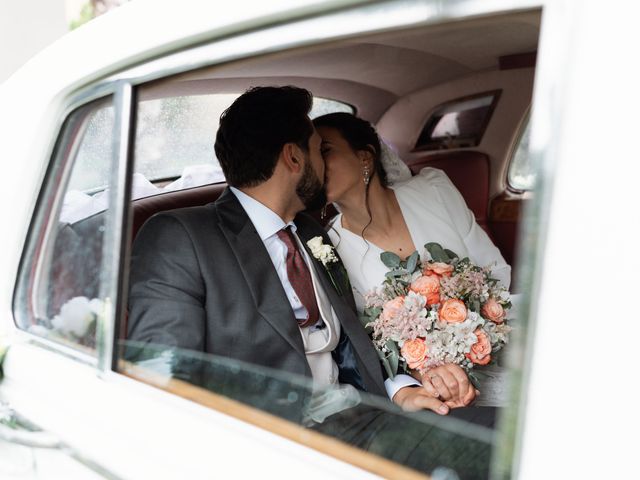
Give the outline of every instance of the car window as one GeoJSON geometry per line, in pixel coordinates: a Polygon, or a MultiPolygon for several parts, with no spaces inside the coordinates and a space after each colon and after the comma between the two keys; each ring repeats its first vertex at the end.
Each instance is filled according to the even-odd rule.
{"type": "Polygon", "coordinates": [[[536,177],[536,170],[529,152],[530,126],[530,121],[527,120],[526,125],[520,136],[517,147],[509,165],[508,176],[508,183],[511,188],[517,190],[530,190],[534,188],[536,177]]]}
{"type": "Polygon", "coordinates": [[[172,393],[180,395],[228,414],[365,468],[378,457],[395,462],[390,464],[392,475],[399,476],[405,467],[442,478],[487,478],[495,439],[493,430],[463,418],[442,417],[429,412],[404,413],[389,402],[354,389],[341,390],[314,387],[305,377],[224,357],[166,346],[129,341],[119,341],[121,373],[172,393]],[[327,448],[326,436],[340,440],[327,448]],[[366,445],[368,453],[345,442],[366,445]],[[379,429],[373,434],[368,424],[375,424],[379,429]],[[344,406],[339,413],[335,413],[335,404],[344,406]]]}
{"type": "MultiPolygon", "coordinates": [[[[143,100],[139,102],[135,148],[136,161],[132,195],[134,199],[165,192],[185,189],[212,183],[224,182],[224,175],[214,152],[214,143],[220,115],[241,93],[214,93],[202,95],[180,96],[143,100]]],[[[356,112],[352,106],[333,100],[321,98],[314,98],[313,108],[310,114],[311,118],[331,112],[339,111],[356,112]]]]}
{"type": "Polygon", "coordinates": [[[458,99],[439,106],[434,110],[427,120],[420,134],[415,146],[415,150],[433,150],[472,147],[479,145],[500,96],[501,91],[495,91],[458,99]]]}
{"type": "Polygon", "coordinates": [[[109,270],[103,263],[103,252],[107,229],[107,218],[111,211],[109,203],[109,172],[113,170],[115,117],[111,98],[92,103],[76,110],[67,119],[58,140],[41,198],[30,235],[28,253],[23,262],[15,304],[16,321],[19,327],[89,353],[94,351],[97,319],[107,308],[106,299],[101,296],[102,287],[110,278],[109,270]]]}

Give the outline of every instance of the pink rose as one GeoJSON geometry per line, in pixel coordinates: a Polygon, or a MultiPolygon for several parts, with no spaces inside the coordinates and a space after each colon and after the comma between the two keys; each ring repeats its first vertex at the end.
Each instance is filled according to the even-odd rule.
{"type": "Polygon", "coordinates": [[[439,293],[440,289],[439,277],[435,276],[426,276],[426,275],[418,278],[410,284],[410,290],[425,297],[427,305],[432,305],[440,303],[440,297],[439,293]]]}
{"type": "Polygon", "coordinates": [[[501,304],[496,301],[492,296],[481,308],[481,312],[484,318],[498,324],[504,323],[505,312],[501,304]]]}
{"type": "Polygon", "coordinates": [[[489,337],[485,331],[479,328],[473,333],[477,336],[477,342],[471,347],[471,351],[465,356],[475,364],[480,365],[485,365],[489,363],[491,359],[490,354],[492,350],[489,337]]]}
{"type": "Polygon", "coordinates": [[[383,320],[388,321],[392,321],[402,313],[404,309],[404,296],[398,296],[393,299],[388,301],[384,304],[383,309],[381,316],[383,320]]]}
{"type": "Polygon", "coordinates": [[[444,302],[440,308],[439,314],[440,319],[446,322],[451,323],[460,323],[466,320],[467,316],[467,311],[466,307],[462,301],[457,299],[449,299],[444,302]]]}
{"type": "Polygon", "coordinates": [[[428,262],[426,266],[422,272],[426,275],[435,275],[441,277],[450,277],[454,269],[453,266],[443,262],[428,262]]]}
{"type": "Polygon", "coordinates": [[[423,338],[417,338],[416,339],[405,341],[401,349],[401,354],[407,362],[409,368],[414,369],[421,367],[423,363],[427,358],[427,346],[423,338]]]}

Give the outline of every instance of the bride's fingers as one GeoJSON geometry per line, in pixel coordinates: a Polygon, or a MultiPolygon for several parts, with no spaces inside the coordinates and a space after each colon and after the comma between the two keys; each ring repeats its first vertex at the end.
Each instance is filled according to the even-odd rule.
{"type": "Polygon", "coordinates": [[[440,395],[436,388],[432,385],[430,380],[426,375],[423,379],[423,387],[427,392],[430,395],[435,398],[438,398],[440,395]]]}
{"type": "Polygon", "coordinates": [[[472,385],[463,369],[457,365],[453,364],[448,365],[448,370],[455,378],[457,382],[458,386],[458,394],[460,399],[465,398],[469,395],[469,391],[474,389],[473,385],[472,385]]]}
{"type": "Polygon", "coordinates": [[[446,400],[458,398],[459,391],[458,390],[458,383],[454,376],[444,368],[438,367],[427,374],[435,388],[436,388],[442,398],[446,400]]]}
{"type": "Polygon", "coordinates": [[[475,399],[478,391],[474,388],[470,388],[465,396],[463,397],[462,402],[464,406],[467,406],[471,404],[475,399]]]}

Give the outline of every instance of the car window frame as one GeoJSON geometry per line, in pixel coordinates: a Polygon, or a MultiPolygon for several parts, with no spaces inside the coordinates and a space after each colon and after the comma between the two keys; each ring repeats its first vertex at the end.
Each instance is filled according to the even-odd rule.
{"type": "MultiPolygon", "coordinates": [[[[56,144],[64,121],[73,110],[107,94],[113,94],[118,146],[114,150],[114,155],[118,155],[117,168],[111,173],[117,180],[111,193],[115,214],[110,221],[114,231],[104,246],[111,249],[109,260],[116,270],[108,290],[113,293],[111,310],[98,329],[99,333],[96,343],[97,361],[89,361],[77,352],[58,344],[32,335],[35,341],[47,344],[58,351],[70,350],[70,357],[95,365],[99,374],[105,378],[123,375],[117,371],[116,344],[126,306],[124,294],[127,290],[131,216],[129,210],[133,157],[133,147],[135,131],[136,91],[138,87],[154,80],[209,66],[222,65],[230,61],[267,55],[271,53],[289,51],[301,47],[326,44],[331,41],[374,33],[390,28],[405,29],[420,27],[453,19],[460,19],[479,14],[496,14],[501,13],[490,6],[482,8],[478,2],[471,4],[469,10],[457,7],[444,7],[429,16],[427,20],[421,20],[408,8],[395,17],[378,5],[356,6],[358,20],[362,20],[362,11],[378,11],[377,23],[354,24],[352,17],[337,17],[344,12],[324,14],[252,31],[240,32],[232,36],[219,39],[212,38],[208,44],[196,46],[177,53],[143,62],[131,68],[118,72],[94,85],[79,89],[67,104],[66,111],[56,131],[56,144]],[[318,21],[330,24],[337,19],[341,20],[339,25],[333,25],[329,33],[305,26],[306,22],[318,21]],[[267,49],[258,40],[263,32],[272,43],[267,49]],[[309,32],[323,32],[295,39],[292,35],[299,35],[300,29],[309,32]],[[290,35],[281,35],[284,28],[290,35]],[[246,42],[247,37],[251,37],[251,42],[246,42]]],[[[47,201],[49,169],[56,167],[49,160],[46,176],[34,211],[42,217],[42,203],[47,201]]],[[[43,220],[39,218],[34,220],[30,226],[29,239],[32,230],[40,226],[43,220]]],[[[541,3],[522,2],[533,9],[542,7],[541,3]]],[[[26,259],[20,261],[18,272],[24,271],[26,259]]]]}
{"type": "Polygon", "coordinates": [[[515,141],[513,142],[511,147],[508,152],[508,160],[505,164],[505,173],[504,180],[508,191],[514,194],[523,195],[534,191],[535,185],[529,189],[524,189],[513,186],[510,180],[510,172],[517,152],[520,146],[523,137],[528,128],[530,128],[532,119],[531,104],[527,109],[520,122],[516,131],[515,141]]]}

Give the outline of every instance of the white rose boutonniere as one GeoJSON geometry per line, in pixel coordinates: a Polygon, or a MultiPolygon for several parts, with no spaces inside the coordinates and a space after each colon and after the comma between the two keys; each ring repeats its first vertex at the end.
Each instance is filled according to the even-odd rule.
{"type": "Polygon", "coordinates": [[[309,240],[307,244],[311,251],[314,257],[321,262],[326,268],[327,264],[337,262],[338,260],[335,254],[335,248],[331,245],[324,244],[322,236],[316,236],[309,240]]]}
{"type": "Polygon", "coordinates": [[[343,288],[339,285],[342,283],[346,283],[345,288],[348,288],[348,278],[345,272],[338,272],[335,267],[341,266],[341,265],[335,252],[335,247],[329,244],[324,244],[322,236],[317,236],[307,241],[307,245],[315,259],[322,263],[334,287],[339,295],[343,295],[343,288]],[[343,281],[339,282],[342,277],[343,281]]]}

